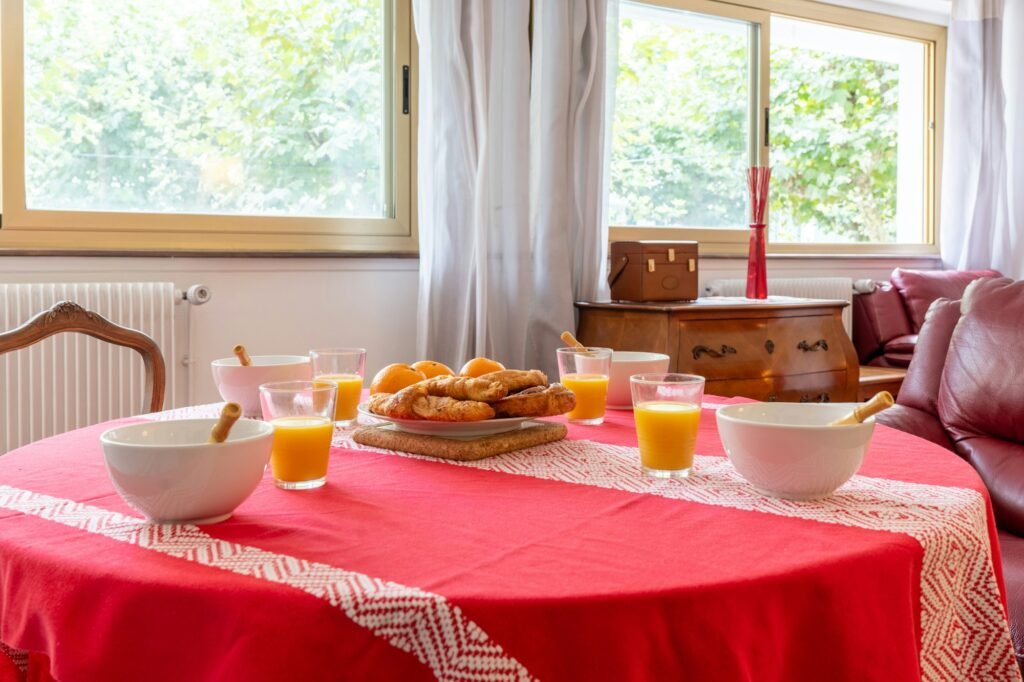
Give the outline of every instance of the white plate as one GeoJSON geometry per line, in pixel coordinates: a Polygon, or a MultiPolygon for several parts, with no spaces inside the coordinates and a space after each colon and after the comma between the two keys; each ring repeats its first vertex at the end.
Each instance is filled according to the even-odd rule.
{"type": "Polygon", "coordinates": [[[467,439],[511,431],[522,428],[522,424],[536,418],[528,417],[521,417],[492,419],[468,422],[448,422],[423,420],[398,419],[371,413],[364,404],[360,404],[358,408],[359,413],[367,417],[393,424],[397,430],[410,433],[436,436],[448,438],[467,439]]]}

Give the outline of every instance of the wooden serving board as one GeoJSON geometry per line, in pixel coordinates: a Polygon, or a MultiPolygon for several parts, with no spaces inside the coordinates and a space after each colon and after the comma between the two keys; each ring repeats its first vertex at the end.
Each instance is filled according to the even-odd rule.
{"type": "Polygon", "coordinates": [[[547,422],[529,422],[520,429],[468,440],[459,440],[429,435],[408,433],[398,430],[391,424],[384,424],[360,427],[353,432],[352,440],[363,445],[459,461],[472,461],[561,440],[567,435],[567,428],[564,424],[547,422]]]}

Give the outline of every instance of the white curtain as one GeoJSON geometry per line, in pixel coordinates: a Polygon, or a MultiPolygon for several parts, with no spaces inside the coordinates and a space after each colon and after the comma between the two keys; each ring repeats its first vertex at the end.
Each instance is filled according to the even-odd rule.
{"type": "Polygon", "coordinates": [[[942,257],[947,267],[961,269],[994,268],[1013,278],[1024,278],[1024,42],[1024,4],[1019,0],[954,0],[948,38],[945,133],[940,232],[942,257]]]}
{"type": "Polygon", "coordinates": [[[532,57],[529,32],[530,0],[414,0],[414,16],[420,49],[418,172],[420,265],[417,355],[457,367],[477,354],[492,357],[513,368],[539,368],[556,375],[554,356],[560,331],[574,328],[573,300],[601,295],[607,237],[603,217],[604,119],[603,92],[605,0],[535,0],[532,57]]]}

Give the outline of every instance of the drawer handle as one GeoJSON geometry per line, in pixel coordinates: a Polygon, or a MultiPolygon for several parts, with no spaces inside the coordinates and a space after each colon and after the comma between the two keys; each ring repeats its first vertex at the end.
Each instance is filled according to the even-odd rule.
{"type": "Polygon", "coordinates": [[[820,339],[810,345],[806,340],[802,340],[797,344],[797,348],[805,352],[817,351],[818,350],[828,350],[828,345],[826,339],[820,339]]]}
{"type": "Polygon", "coordinates": [[[779,397],[775,394],[770,394],[767,399],[768,402],[777,402],[779,397]]]}
{"type": "Polygon", "coordinates": [[[770,339],[765,341],[764,347],[769,354],[773,354],[775,347],[774,342],[770,339]]]}
{"type": "Polygon", "coordinates": [[[816,399],[812,396],[808,394],[802,395],[799,402],[803,403],[816,402],[822,403],[826,403],[830,402],[830,395],[826,392],[822,392],[816,399]]]}
{"type": "Polygon", "coordinates": [[[702,345],[695,346],[692,350],[693,359],[695,360],[699,359],[701,355],[705,353],[714,358],[720,358],[730,354],[737,354],[736,348],[723,344],[718,351],[715,350],[702,345]]]}

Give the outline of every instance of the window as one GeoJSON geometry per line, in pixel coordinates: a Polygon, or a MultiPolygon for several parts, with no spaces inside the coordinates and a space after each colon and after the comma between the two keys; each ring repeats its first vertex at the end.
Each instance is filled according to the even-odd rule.
{"type": "Polygon", "coordinates": [[[609,207],[611,224],[656,226],[729,227],[742,224],[747,210],[742,177],[753,158],[756,134],[750,114],[757,105],[756,82],[752,82],[751,55],[757,53],[757,23],[624,2],[620,8],[618,76],[616,82],[609,207]]]}
{"type": "Polygon", "coordinates": [[[170,3],[135,0],[112,3],[83,3],[72,0],[28,0],[3,4],[4,170],[4,223],[0,238],[44,241],[55,233],[82,243],[137,245],[175,243],[191,248],[254,247],[276,249],[414,249],[408,69],[411,55],[408,0],[292,0],[266,3],[241,0],[182,0],[170,3]]]}
{"type": "Polygon", "coordinates": [[[754,164],[773,166],[768,222],[770,248],[776,251],[934,251],[936,128],[941,119],[941,78],[936,79],[936,65],[944,62],[944,28],[798,0],[765,0],[749,7],[706,0],[654,0],[621,3],[616,51],[609,61],[617,64],[612,135],[610,209],[613,238],[697,238],[714,251],[741,252],[749,216],[744,170],[754,164]]]}

